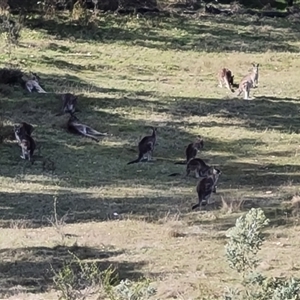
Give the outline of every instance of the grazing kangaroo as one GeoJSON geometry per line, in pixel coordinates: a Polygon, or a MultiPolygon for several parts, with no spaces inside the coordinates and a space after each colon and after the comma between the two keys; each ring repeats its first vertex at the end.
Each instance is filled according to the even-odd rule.
{"type": "Polygon", "coordinates": [[[73,114],[76,112],[80,112],[79,111],[76,107],[77,103],[77,96],[74,95],[70,93],[64,93],[66,94],[62,94],[61,97],[62,103],[63,101],[62,112],[57,114],[56,115],[56,116],[60,116],[68,113],[72,115],[73,114]]]}
{"type": "Polygon", "coordinates": [[[234,82],[233,84],[234,76],[232,74],[231,70],[230,70],[227,68],[222,68],[218,74],[219,86],[220,87],[222,88],[224,83],[226,88],[232,92],[234,92],[233,88],[234,82]]]}
{"type": "Polygon", "coordinates": [[[105,133],[101,133],[99,132],[87,125],[79,123],[79,121],[77,117],[75,115],[71,115],[68,121],[67,126],[69,132],[82,135],[90,138],[98,142],[99,140],[95,137],[102,136],[106,136],[109,134],[105,133]]]}
{"type": "Polygon", "coordinates": [[[203,177],[207,176],[207,172],[209,171],[211,167],[206,164],[202,159],[198,158],[193,158],[188,162],[186,170],[186,177],[189,176],[190,172],[195,172],[195,176],[196,178],[203,177]]]}
{"type": "Polygon", "coordinates": [[[157,133],[157,128],[153,127],[151,127],[152,129],[152,135],[143,137],[140,141],[138,145],[139,154],[137,159],[129,162],[127,163],[128,165],[131,164],[140,162],[147,154],[147,161],[150,161],[152,158],[155,145],[156,141],[157,133]]]}
{"type": "Polygon", "coordinates": [[[203,201],[205,201],[205,205],[206,205],[212,193],[216,193],[216,185],[218,181],[220,175],[222,174],[220,170],[213,167],[211,167],[209,171],[209,175],[198,182],[196,190],[198,195],[198,203],[192,206],[192,210],[197,209],[195,208],[200,207],[201,210],[201,205],[204,205],[203,201]]]}
{"type": "Polygon", "coordinates": [[[26,159],[30,161],[32,160],[32,157],[34,152],[36,148],[36,144],[32,137],[31,138],[31,134],[33,130],[33,126],[24,122],[22,124],[18,126],[16,125],[14,126],[14,130],[17,141],[22,150],[22,155],[20,156],[22,159],[26,159]]]}
{"type": "Polygon", "coordinates": [[[202,138],[199,136],[198,136],[195,142],[189,144],[186,148],[185,155],[186,153],[186,161],[182,161],[174,163],[176,164],[184,164],[188,163],[191,159],[195,158],[198,152],[199,151],[204,147],[204,143],[202,138]]]}
{"type": "Polygon", "coordinates": [[[241,81],[239,85],[239,87],[237,91],[237,96],[239,96],[243,91],[244,93],[244,100],[248,100],[249,99],[250,89],[254,87],[258,84],[258,72],[259,64],[254,64],[253,62],[253,67],[252,72],[244,77],[241,81]]]}
{"type": "MultiPolygon", "coordinates": [[[[197,178],[202,177],[206,177],[207,175],[207,173],[211,167],[206,164],[202,159],[198,158],[192,158],[187,164],[185,177],[188,177],[189,173],[194,171],[195,173],[195,177],[197,178]]],[[[173,173],[168,176],[175,176],[180,175],[180,173],[173,173]]]]}

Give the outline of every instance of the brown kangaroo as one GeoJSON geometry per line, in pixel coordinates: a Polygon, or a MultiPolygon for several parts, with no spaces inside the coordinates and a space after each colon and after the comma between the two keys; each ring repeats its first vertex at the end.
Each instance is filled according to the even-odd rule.
{"type": "Polygon", "coordinates": [[[198,136],[195,142],[189,144],[186,148],[185,152],[186,156],[186,160],[184,161],[177,162],[174,164],[184,164],[188,163],[191,159],[195,158],[199,150],[203,149],[204,145],[203,138],[202,140],[201,136],[198,136]]]}
{"type": "Polygon", "coordinates": [[[140,162],[147,154],[147,161],[150,161],[152,158],[155,145],[156,141],[157,133],[157,128],[153,127],[151,127],[152,129],[152,135],[143,137],[140,141],[138,145],[139,154],[137,159],[129,162],[127,163],[128,165],[131,164],[140,162]]]}
{"type": "Polygon", "coordinates": [[[62,103],[63,101],[62,112],[55,115],[57,116],[61,116],[61,115],[69,113],[70,114],[75,114],[73,113],[78,112],[80,111],[76,108],[77,102],[77,96],[74,95],[70,93],[64,93],[66,94],[62,94],[61,97],[62,103]]]}
{"type": "Polygon", "coordinates": [[[196,190],[198,195],[198,203],[192,206],[192,210],[196,209],[199,206],[201,210],[201,205],[206,205],[212,193],[216,193],[216,185],[218,181],[220,175],[222,174],[220,170],[216,168],[212,167],[211,167],[209,171],[209,175],[198,182],[196,190]],[[204,203],[202,202],[205,201],[204,203]]]}
{"type": "Polygon", "coordinates": [[[102,136],[106,136],[109,134],[105,133],[101,133],[95,130],[89,126],[84,124],[81,124],[78,119],[75,115],[71,115],[67,124],[67,129],[68,127],[69,132],[76,134],[82,135],[86,137],[89,137],[94,140],[98,142],[99,140],[95,137],[102,136]]]}
{"type": "MultiPolygon", "coordinates": [[[[208,172],[210,168],[202,159],[198,158],[192,158],[187,164],[186,169],[186,173],[185,177],[188,177],[190,173],[191,172],[195,171],[195,177],[197,178],[202,177],[206,177],[208,172]]],[[[180,173],[173,173],[168,176],[175,176],[180,175],[180,173]]]]}
{"type": "Polygon", "coordinates": [[[244,100],[249,100],[250,89],[256,87],[258,83],[258,76],[259,68],[259,64],[254,64],[253,62],[252,67],[253,65],[252,72],[247,75],[243,77],[239,85],[239,87],[237,91],[237,96],[240,96],[241,93],[244,92],[244,100]]]}
{"type": "Polygon", "coordinates": [[[22,150],[22,155],[20,156],[22,159],[26,159],[30,161],[32,160],[32,157],[34,152],[36,148],[36,144],[32,137],[31,136],[32,131],[34,130],[33,126],[27,123],[23,122],[22,121],[21,125],[16,125],[14,126],[14,130],[15,136],[18,142],[18,143],[22,150]]]}
{"type": "Polygon", "coordinates": [[[232,92],[234,92],[233,88],[234,84],[233,82],[234,78],[234,76],[232,74],[231,70],[230,70],[227,68],[222,68],[218,74],[219,86],[220,87],[222,88],[224,83],[225,87],[232,92]]]}

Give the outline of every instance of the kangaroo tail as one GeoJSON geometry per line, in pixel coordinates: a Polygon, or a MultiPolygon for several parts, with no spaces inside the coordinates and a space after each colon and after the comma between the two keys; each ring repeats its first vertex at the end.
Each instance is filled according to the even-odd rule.
{"type": "Polygon", "coordinates": [[[200,206],[200,203],[198,203],[192,206],[192,210],[193,210],[200,206]]]}
{"type": "Polygon", "coordinates": [[[180,173],[173,173],[171,174],[167,176],[177,176],[182,174],[180,173]]]}
{"type": "Polygon", "coordinates": [[[184,161],[177,161],[179,162],[175,162],[174,164],[179,165],[184,165],[188,162],[184,161]]]}
{"type": "Polygon", "coordinates": [[[140,162],[143,157],[143,154],[141,153],[140,152],[138,158],[134,160],[127,163],[127,165],[136,163],[140,162]]]}

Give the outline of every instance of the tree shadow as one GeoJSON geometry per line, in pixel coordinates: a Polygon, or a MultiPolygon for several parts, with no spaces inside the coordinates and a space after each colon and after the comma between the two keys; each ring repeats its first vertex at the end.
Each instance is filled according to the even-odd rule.
{"type": "MultiPolygon", "coordinates": [[[[288,43],[297,40],[298,31],[293,29],[286,33],[272,30],[272,35],[270,31],[262,30],[254,36],[249,24],[255,25],[252,18],[243,16],[243,18],[228,17],[222,16],[221,19],[214,16],[208,16],[201,18],[201,26],[192,18],[182,16],[178,16],[171,18],[156,16],[146,16],[136,21],[136,27],[128,30],[125,26],[129,19],[107,14],[105,20],[97,21],[96,25],[84,26],[61,19],[44,20],[31,18],[26,24],[29,28],[46,30],[47,33],[62,39],[76,39],[77,42],[82,41],[95,40],[104,43],[110,43],[119,42],[129,45],[138,45],[144,47],[162,50],[178,49],[183,50],[194,50],[210,52],[223,51],[234,51],[263,52],[268,49],[274,52],[298,52],[299,48],[288,43]],[[173,30],[175,27],[181,34],[177,34],[173,32],[167,35],[162,32],[173,30]],[[237,27],[244,29],[237,34],[237,27]],[[227,28],[230,24],[231,28],[227,28]],[[264,47],[260,47],[263,43],[264,47]]],[[[266,21],[266,26],[279,26],[276,28],[281,28],[278,23],[282,22],[284,27],[285,22],[277,20],[275,21],[266,21]]],[[[260,20],[257,24],[259,29],[265,20],[260,20]]]]}
{"type": "MultiPolygon", "coordinates": [[[[189,98],[179,97],[171,104],[169,109],[171,110],[174,117],[185,116],[206,116],[210,114],[227,119],[236,119],[242,121],[241,126],[251,130],[261,130],[272,129],[287,133],[298,132],[298,125],[300,121],[300,117],[298,113],[299,107],[296,101],[297,99],[264,96],[262,97],[256,97],[254,100],[248,101],[241,99],[212,99],[189,98]]],[[[200,126],[209,127],[214,126],[214,121],[210,122],[202,122],[200,126]]],[[[223,125],[230,126],[229,122],[223,125]]]]}
{"type": "Polygon", "coordinates": [[[54,201],[57,201],[56,208],[57,218],[67,224],[73,224],[91,222],[101,222],[109,220],[113,220],[126,219],[128,216],[150,222],[154,222],[164,217],[169,213],[174,214],[180,211],[187,212],[192,204],[193,199],[188,203],[183,204],[182,199],[174,197],[167,197],[149,194],[144,196],[129,197],[123,196],[111,198],[103,196],[95,197],[95,195],[87,193],[76,193],[67,190],[63,192],[56,192],[55,200],[52,194],[38,193],[22,193],[22,197],[17,194],[5,192],[0,193],[1,199],[3,199],[3,203],[0,209],[0,227],[5,228],[17,227],[18,228],[37,228],[42,227],[55,226],[54,215],[54,201]]]}
{"type": "MultiPolygon", "coordinates": [[[[128,214],[151,221],[157,220],[170,212],[177,213],[178,209],[185,213],[190,212],[190,207],[196,199],[195,189],[197,180],[193,178],[184,179],[180,176],[172,178],[167,175],[176,172],[185,173],[185,166],[174,165],[175,161],[183,159],[185,147],[195,139],[197,134],[187,133],[183,117],[211,115],[225,119],[233,118],[239,121],[239,126],[256,130],[274,129],[283,132],[290,132],[299,124],[298,105],[292,99],[274,98],[268,97],[251,101],[237,100],[189,98],[178,97],[171,101],[165,98],[155,99],[150,91],[129,91],[122,89],[104,89],[91,85],[100,94],[110,93],[112,97],[104,96],[97,97],[80,94],[78,106],[81,112],[78,116],[81,121],[100,131],[113,134],[97,143],[89,139],[71,135],[63,128],[69,116],[55,117],[54,100],[55,94],[27,94],[23,98],[16,93],[12,98],[0,100],[5,108],[4,118],[10,118],[11,122],[27,121],[36,127],[33,136],[41,147],[41,156],[46,159],[51,159],[55,164],[54,175],[42,169],[42,162],[38,161],[32,166],[24,167],[17,144],[6,141],[2,144],[0,160],[2,177],[14,178],[16,183],[57,186],[62,190],[69,190],[58,194],[62,199],[59,208],[61,216],[72,210],[70,222],[83,222],[93,220],[103,221],[111,217],[112,210],[120,216],[128,214]],[[154,153],[155,163],[141,163],[128,166],[127,162],[137,157],[137,144],[141,137],[149,133],[151,125],[158,126],[158,144],[154,153]],[[127,112],[132,112],[132,107],[140,107],[155,114],[161,112],[169,115],[168,121],[158,120],[149,123],[147,118],[131,118],[127,112]],[[124,188],[116,198],[110,198],[105,195],[95,198],[87,193],[74,193],[73,189],[82,188],[102,189],[102,187],[114,189],[124,188]],[[159,191],[167,190],[172,186],[191,188],[190,200],[165,197],[159,191]],[[135,185],[143,190],[144,196],[125,194],[135,185]]],[[[263,192],[288,181],[299,182],[299,166],[295,165],[277,166],[279,165],[246,163],[239,160],[252,159],[258,155],[266,155],[253,148],[254,145],[263,145],[263,142],[250,138],[241,138],[230,142],[209,136],[204,136],[204,148],[197,157],[203,158],[208,164],[218,166],[223,172],[219,186],[225,190],[229,186],[233,188],[250,189],[255,186],[257,191],[263,192]]],[[[7,226],[14,220],[29,220],[35,226],[45,225],[45,220],[41,220],[41,215],[52,217],[53,198],[49,191],[44,193],[16,195],[3,191],[2,198],[8,209],[1,212],[7,226]]],[[[74,76],[56,76],[57,82],[64,82],[69,87],[73,81],[83,90],[90,84],[74,76]]],[[[230,122],[216,122],[212,117],[212,121],[200,122],[202,127],[220,126],[227,127],[230,122]]],[[[41,78],[50,85],[55,84],[51,75],[41,74],[41,78]]],[[[61,101],[57,99],[58,109],[61,101]]]]}
{"type": "MultiPolygon", "coordinates": [[[[65,265],[75,260],[73,254],[88,265],[95,263],[100,273],[106,270],[111,266],[116,268],[117,281],[120,281],[128,278],[135,281],[144,275],[138,270],[147,263],[143,261],[134,263],[123,261],[108,261],[113,257],[121,255],[123,251],[107,249],[98,249],[82,246],[56,246],[52,248],[48,247],[36,247],[16,248],[12,249],[8,248],[0,250],[0,267],[1,271],[0,278],[0,297],[6,297],[9,295],[17,294],[21,291],[33,293],[44,293],[52,289],[56,289],[53,282],[54,271],[56,273],[65,265]]],[[[74,264],[71,266],[77,274],[79,271],[79,266],[74,264]]],[[[112,282],[115,284],[118,282],[112,282]]]]}

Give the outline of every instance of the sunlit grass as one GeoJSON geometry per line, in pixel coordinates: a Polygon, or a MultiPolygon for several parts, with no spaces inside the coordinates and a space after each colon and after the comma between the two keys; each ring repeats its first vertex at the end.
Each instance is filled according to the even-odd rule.
{"type": "Polygon", "coordinates": [[[174,165],[175,161],[184,159],[184,148],[200,134],[204,140],[204,149],[198,155],[210,164],[218,166],[223,173],[213,198],[218,205],[222,198],[245,200],[244,209],[254,206],[261,206],[269,210],[276,229],[272,229],[262,256],[267,272],[299,275],[296,261],[290,258],[299,245],[297,221],[279,204],[298,193],[300,178],[298,155],[300,140],[298,133],[300,120],[297,96],[299,92],[299,35],[297,23],[287,28],[277,20],[262,20],[257,22],[252,18],[235,18],[166,19],[148,17],[139,19],[101,16],[99,27],[92,32],[60,25],[56,28],[26,29],[22,33],[21,46],[13,50],[10,59],[7,54],[0,54],[2,66],[13,62],[24,70],[37,72],[41,77],[41,85],[50,94],[40,95],[27,93],[16,87],[0,99],[1,115],[5,129],[22,120],[35,125],[33,136],[41,147],[41,157],[55,161],[54,173],[43,169],[40,160],[32,166],[22,163],[16,143],[7,139],[0,145],[0,175],[1,221],[0,256],[6,271],[0,276],[1,296],[35,299],[33,294],[22,295],[22,291],[32,291],[45,300],[53,297],[51,274],[46,273],[49,258],[46,254],[24,251],[29,247],[54,247],[63,243],[61,238],[48,220],[53,214],[53,198],[57,197],[57,209],[59,217],[67,216],[63,232],[77,235],[64,240],[65,247],[111,247],[125,252],[106,259],[110,262],[133,264],[135,270],[153,279],[158,289],[157,299],[202,299],[201,295],[220,296],[226,286],[235,282],[236,275],[229,268],[224,258],[225,230],[233,225],[239,213],[227,214],[218,209],[206,212],[190,212],[196,198],[196,178],[183,178],[186,166],[174,165]],[[113,134],[96,142],[67,133],[63,127],[69,116],[54,117],[61,104],[55,93],[71,92],[79,95],[79,119],[97,130],[113,134]],[[249,70],[253,61],[261,64],[259,87],[250,91],[255,100],[246,102],[218,86],[216,74],[220,68],[226,66],[233,70],[237,83],[249,70]],[[154,154],[155,162],[127,166],[127,162],[137,157],[137,145],[140,138],[150,133],[153,125],[158,126],[158,142],[154,154]],[[29,288],[25,277],[17,277],[18,267],[9,267],[10,262],[18,262],[27,260],[25,276],[35,279],[29,288]],[[268,256],[270,251],[280,258],[280,262],[268,256]],[[274,247],[274,243],[288,244],[289,247],[274,247]],[[183,176],[169,177],[172,172],[180,172],[183,176]],[[23,288],[12,293],[8,290],[16,286],[23,288]],[[289,240],[279,235],[287,231],[289,240]],[[46,276],[44,281],[39,281],[42,272],[46,276]]]}

